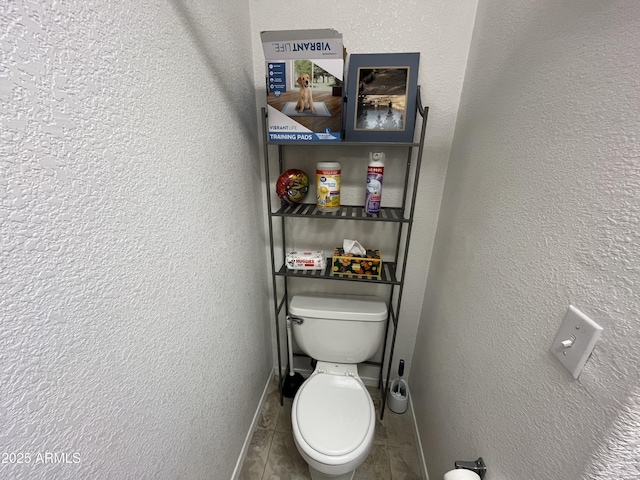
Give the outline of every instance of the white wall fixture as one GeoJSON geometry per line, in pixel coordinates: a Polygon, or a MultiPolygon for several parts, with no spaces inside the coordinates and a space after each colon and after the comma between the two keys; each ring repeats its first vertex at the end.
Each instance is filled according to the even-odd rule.
{"type": "Polygon", "coordinates": [[[580,374],[601,334],[603,328],[573,306],[570,305],[552,345],[551,350],[553,354],[572,374],[577,379],[580,374]]]}

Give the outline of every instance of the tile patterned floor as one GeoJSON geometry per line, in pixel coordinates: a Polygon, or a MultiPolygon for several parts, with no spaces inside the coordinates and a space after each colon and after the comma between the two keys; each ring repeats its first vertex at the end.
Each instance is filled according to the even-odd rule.
{"type": "MultiPolygon", "coordinates": [[[[291,422],[291,413],[292,399],[284,398],[284,405],[280,407],[277,378],[271,384],[240,475],[240,480],[310,480],[307,464],[299,454],[293,440],[291,422]]],[[[367,387],[372,397],[376,411],[376,427],[374,445],[365,463],[356,470],[354,480],[422,480],[418,454],[413,427],[412,417],[409,412],[401,415],[395,414],[387,408],[383,420],[379,420],[381,404],[381,393],[377,388],[367,387]]]]}

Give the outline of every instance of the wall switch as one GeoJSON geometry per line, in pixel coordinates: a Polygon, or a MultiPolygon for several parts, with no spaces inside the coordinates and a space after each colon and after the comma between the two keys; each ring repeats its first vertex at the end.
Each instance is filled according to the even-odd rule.
{"type": "Polygon", "coordinates": [[[598,340],[603,329],[596,323],[573,306],[570,305],[558,332],[552,344],[551,351],[556,358],[571,372],[573,376],[577,379],[598,340]]]}

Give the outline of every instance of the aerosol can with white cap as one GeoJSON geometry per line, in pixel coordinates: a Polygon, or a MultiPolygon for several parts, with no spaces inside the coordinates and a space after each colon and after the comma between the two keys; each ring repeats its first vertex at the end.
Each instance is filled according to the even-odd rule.
{"type": "Polygon", "coordinates": [[[384,167],[385,153],[381,152],[370,152],[369,157],[369,162],[367,172],[365,203],[365,212],[368,214],[376,214],[380,213],[381,203],[382,185],[384,173],[384,167]]]}

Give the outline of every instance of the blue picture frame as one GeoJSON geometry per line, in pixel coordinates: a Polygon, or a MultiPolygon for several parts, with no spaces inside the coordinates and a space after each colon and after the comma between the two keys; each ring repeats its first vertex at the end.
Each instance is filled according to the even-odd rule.
{"type": "Polygon", "coordinates": [[[349,58],[346,98],[345,129],[344,140],[351,142],[386,142],[413,143],[416,114],[417,81],[420,53],[366,54],[352,54],[349,58]]]}

